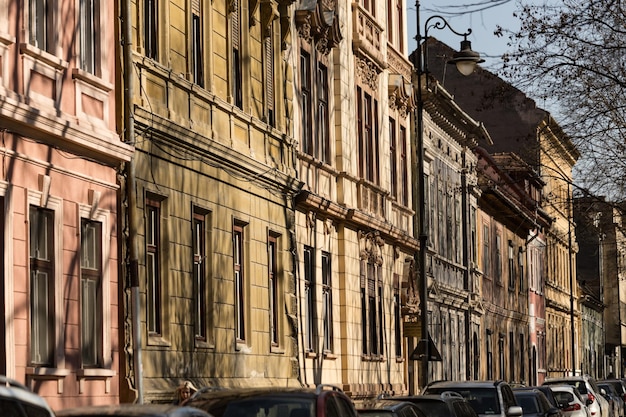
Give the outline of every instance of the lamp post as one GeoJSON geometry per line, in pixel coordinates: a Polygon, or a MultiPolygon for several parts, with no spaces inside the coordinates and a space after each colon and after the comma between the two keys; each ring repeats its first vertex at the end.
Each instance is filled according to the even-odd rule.
{"type": "Polygon", "coordinates": [[[424,153],[423,121],[424,101],[422,90],[422,78],[425,74],[425,86],[428,90],[428,58],[427,51],[428,31],[432,28],[440,30],[447,28],[456,35],[462,37],[460,51],[455,53],[449,63],[455,64],[461,74],[468,75],[472,73],[477,63],[484,62],[478,53],[471,49],[471,42],[466,38],[471,33],[471,29],[464,33],[460,33],[454,30],[442,16],[436,15],[430,17],[425,21],[423,35],[420,26],[420,1],[416,0],[417,34],[415,38],[417,42],[417,49],[415,67],[417,81],[416,96],[415,118],[417,146],[419,197],[417,210],[419,231],[418,229],[420,246],[418,263],[420,272],[418,286],[420,293],[421,334],[417,349],[420,353],[421,369],[420,385],[424,387],[428,382],[430,353],[428,326],[427,289],[428,289],[426,272],[426,249],[428,238],[428,232],[426,226],[426,203],[424,153]]]}

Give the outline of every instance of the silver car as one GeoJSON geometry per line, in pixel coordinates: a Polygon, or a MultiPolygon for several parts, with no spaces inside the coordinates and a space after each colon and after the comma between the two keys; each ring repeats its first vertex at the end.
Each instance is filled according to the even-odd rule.
{"type": "Polygon", "coordinates": [[[543,385],[557,385],[568,384],[576,387],[580,393],[582,397],[586,402],[592,417],[611,417],[612,413],[608,401],[601,395],[600,390],[594,378],[587,376],[570,376],[566,377],[547,378],[543,385]]]}

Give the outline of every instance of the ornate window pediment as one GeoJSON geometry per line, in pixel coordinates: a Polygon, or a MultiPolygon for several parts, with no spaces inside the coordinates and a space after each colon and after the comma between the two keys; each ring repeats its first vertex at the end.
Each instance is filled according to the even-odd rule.
{"type": "Polygon", "coordinates": [[[413,107],[411,88],[412,88],[411,84],[406,82],[403,76],[399,74],[390,74],[389,77],[388,87],[389,101],[389,107],[393,110],[397,110],[402,117],[405,117],[413,107]]]}
{"type": "Polygon", "coordinates": [[[302,0],[299,5],[295,14],[296,26],[300,37],[306,41],[315,45],[317,50],[323,54],[328,54],[333,47],[337,46],[342,39],[339,24],[335,0],[302,0]]]}

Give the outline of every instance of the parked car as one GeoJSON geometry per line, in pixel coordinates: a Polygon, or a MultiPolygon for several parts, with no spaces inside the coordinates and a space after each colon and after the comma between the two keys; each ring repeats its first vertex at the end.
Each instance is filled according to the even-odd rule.
{"type": "Polygon", "coordinates": [[[561,413],[560,409],[552,405],[541,391],[537,389],[532,389],[528,390],[514,390],[513,392],[518,403],[522,408],[524,417],[556,417],[562,414],[561,413]]]}
{"type": "Polygon", "coordinates": [[[14,417],[54,417],[54,413],[45,400],[40,396],[32,392],[29,388],[15,380],[8,378],[4,375],[0,375],[0,415],[14,417]]]}
{"type": "Polygon", "coordinates": [[[362,408],[358,408],[357,411],[360,417],[426,417],[426,414],[416,406],[409,402],[389,400],[380,400],[371,405],[362,408]]]}
{"type": "MultiPolygon", "coordinates": [[[[548,385],[541,386],[535,386],[513,387],[513,391],[525,390],[538,390],[542,392],[546,397],[552,406],[560,410],[559,405],[555,397],[551,387],[548,385]]],[[[562,411],[560,414],[562,415],[562,411]]]]}
{"type": "Polygon", "coordinates": [[[522,409],[517,403],[511,387],[504,381],[435,381],[426,385],[422,391],[422,394],[431,394],[440,395],[445,392],[453,391],[463,396],[478,415],[480,417],[486,416],[493,417],[520,417],[523,413],[522,409]]]}
{"type": "Polygon", "coordinates": [[[187,405],[199,408],[216,417],[253,417],[265,415],[285,417],[357,417],[357,412],[351,399],[340,388],[330,385],[318,385],[315,389],[307,388],[267,387],[259,388],[209,389],[201,389],[192,396],[187,405]]]}
{"type": "Polygon", "coordinates": [[[583,398],[577,388],[571,385],[552,385],[551,388],[558,403],[565,417],[592,417],[583,398]]]}
{"type": "MultiPolygon", "coordinates": [[[[618,394],[620,395],[625,404],[625,409],[626,407],[626,381],[622,379],[607,379],[603,380],[597,382],[599,383],[607,383],[613,386],[618,394]]],[[[624,415],[621,416],[624,417],[624,415]]]]}
{"type": "Polygon", "coordinates": [[[576,387],[585,401],[590,411],[591,417],[611,417],[611,412],[608,401],[600,394],[600,390],[594,378],[587,376],[567,376],[565,377],[559,377],[549,378],[541,385],[557,385],[568,384],[576,387]]]}
{"type": "Polygon", "coordinates": [[[118,404],[116,405],[86,406],[64,409],[56,412],[56,417],[107,417],[111,416],[120,417],[211,417],[209,414],[199,409],[192,407],[169,404],[118,404]]]}
{"type": "Polygon", "coordinates": [[[598,386],[603,394],[607,400],[612,405],[613,415],[616,417],[624,417],[624,401],[621,395],[617,392],[615,388],[612,384],[600,381],[598,382],[598,386]]]}
{"type": "Polygon", "coordinates": [[[468,401],[459,394],[451,391],[452,392],[445,392],[440,395],[421,395],[407,396],[389,397],[389,400],[403,401],[407,401],[414,404],[430,417],[478,417],[475,411],[471,406],[468,401]]]}

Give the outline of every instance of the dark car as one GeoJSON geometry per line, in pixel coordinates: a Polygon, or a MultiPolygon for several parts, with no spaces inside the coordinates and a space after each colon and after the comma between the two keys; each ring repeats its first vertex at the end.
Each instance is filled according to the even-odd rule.
{"type": "Polygon", "coordinates": [[[514,390],[515,397],[518,403],[522,408],[524,417],[556,417],[561,415],[560,409],[552,405],[541,391],[534,389],[532,390],[514,390]]]}
{"type": "Polygon", "coordinates": [[[601,390],[601,392],[609,402],[611,404],[614,417],[623,417],[624,409],[624,402],[621,395],[618,393],[613,384],[608,383],[603,381],[598,381],[598,386],[601,390]]]}
{"type": "Polygon", "coordinates": [[[215,417],[246,417],[269,416],[292,417],[357,417],[357,412],[351,399],[340,388],[329,385],[319,385],[315,389],[309,388],[266,387],[258,388],[208,389],[201,389],[193,395],[187,405],[199,408],[211,414],[215,417]]]}
{"type": "Polygon", "coordinates": [[[119,404],[117,405],[89,406],[85,406],[60,410],[56,412],[56,417],[108,417],[112,416],[119,417],[211,417],[210,414],[196,408],[185,406],[180,406],[169,404],[119,404]]]}
{"type": "Polygon", "coordinates": [[[626,403],[626,381],[622,379],[607,379],[603,380],[597,382],[599,383],[604,383],[612,385],[615,389],[617,393],[621,396],[622,400],[626,403]]]}
{"type": "Polygon", "coordinates": [[[445,392],[440,395],[421,395],[409,396],[389,397],[390,400],[401,401],[407,401],[413,403],[429,417],[477,417],[476,413],[467,400],[457,393],[453,392],[445,392]]]}
{"type": "Polygon", "coordinates": [[[28,388],[19,382],[0,374],[0,416],[23,417],[29,417],[33,416],[40,417],[54,417],[53,411],[42,397],[34,393],[28,388]]]}
{"type": "Polygon", "coordinates": [[[453,391],[463,396],[478,415],[480,417],[520,417],[524,413],[517,403],[511,387],[504,381],[499,380],[493,381],[435,381],[430,383],[423,389],[422,394],[433,394],[440,395],[446,392],[453,391]]]}
{"type": "MultiPolygon", "coordinates": [[[[552,406],[560,410],[561,410],[560,404],[559,404],[551,387],[552,386],[545,385],[541,386],[519,387],[514,388],[514,393],[515,391],[530,390],[538,390],[542,392],[546,397],[552,406]]],[[[559,414],[561,416],[563,415],[562,410],[559,414]]]]}
{"type": "Polygon", "coordinates": [[[389,400],[380,400],[375,403],[362,408],[358,408],[357,411],[360,417],[426,417],[426,414],[421,411],[417,406],[409,402],[389,400]]]}

